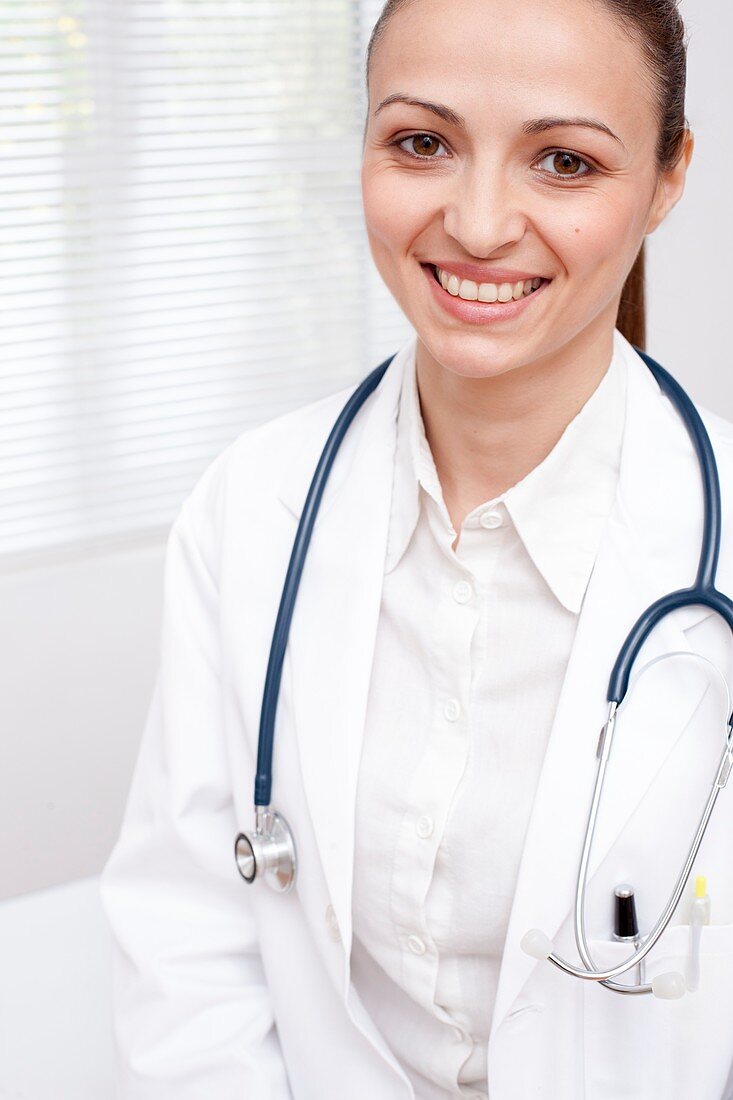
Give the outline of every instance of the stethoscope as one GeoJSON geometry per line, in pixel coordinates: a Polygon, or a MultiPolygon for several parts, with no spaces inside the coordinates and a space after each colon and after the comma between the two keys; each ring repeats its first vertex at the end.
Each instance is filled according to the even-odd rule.
{"type": "MultiPolygon", "coordinates": [[[[717,465],[709,436],[691,400],[679,383],[655,360],[635,347],[665,394],[669,397],[684,423],[697,454],[703,484],[704,518],[700,559],[694,584],[659,598],[638,618],[621,648],[612,671],[607,694],[609,708],[597,748],[597,772],[578,871],[574,915],[575,939],[583,967],[575,966],[558,955],[546,934],[534,929],[523,937],[522,948],[536,959],[547,959],[564,973],[599,983],[620,994],[652,993],[661,998],[676,998],[686,991],[684,978],[675,972],[657,976],[650,984],[643,981],[643,961],[669,924],[687,882],[720,790],[726,785],[733,765],[733,714],[726,708],[725,744],[708,800],[671,896],[652,931],[643,939],[638,935],[632,889],[623,885],[616,890],[616,909],[628,934],[616,937],[633,942],[635,950],[624,962],[604,970],[597,969],[590,954],[585,931],[585,901],[587,874],[598,811],[613,740],[618,709],[627,694],[632,668],[642,645],[654,627],[673,610],[693,605],[705,605],[721,616],[733,632],[733,601],[715,589],[721,537],[721,496],[717,465]],[[621,984],[614,979],[638,966],[639,981],[634,985],[621,984]]],[[[257,766],[254,790],[255,827],[252,833],[238,833],[235,842],[235,857],[239,872],[248,884],[262,877],[276,892],[287,893],[296,881],[297,857],[292,831],[282,815],[270,807],[274,729],[283,664],[294,606],[311,537],[324,489],[339,448],[353,419],[380,382],[394,356],[380,364],[356,387],[333,425],[313,475],[292,548],[272,638],[261,706],[257,766]]]]}

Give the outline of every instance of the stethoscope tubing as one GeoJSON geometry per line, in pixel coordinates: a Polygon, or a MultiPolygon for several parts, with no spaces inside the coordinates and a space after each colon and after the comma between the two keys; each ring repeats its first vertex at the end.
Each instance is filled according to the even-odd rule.
{"type": "Polygon", "coordinates": [[[554,953],[548,956],[550,962],[567,973],[588,980],[597,981],[618,992],[629,994],[652,992],[651,985],[624,986],[610,980],[628,971],[641,962],[657,942],[669,923],[678,904],[696,857],[720,791],[726,784],[733,765],[733,735],[729,724],[727,731],[726,746],[721,756],[714,781],[685,860],[667,904],[653,929],[644,939],[642,946],[616,967],[600,970],[596,969],[587,943],[584,917],[588,867],[599,806],[614,735],[617,704],[612,701],[602,736],[599,762],[578,873],[574,914],[576,944],[586,969],[575,967],[554,953]]]}
{"type": "Polygon", "coordinates": [[[393,358],[394,353],[365,377],[348,399],[332,428],[322,452],[312,479],[298,526],[291,553],[273,633],[264,686],[260,718],[257,766],[254,791],[255,809],[261,811],[269,807],[271,795],[274,731],[283,665],[294,607],[311,538],[323,494],[332,466],[344,437],[354,418],[381,380],[393,358]]]}
{"type": "MultiPolygon", "coordinates": [[[[602,984],[623,994],[650,993],[653,987],[642,982],[630,987],[613,980],[642,962],[667,927],[681,897],[718,796],[733,769],[733,715],[727,719],[726,744],[717,773],[682,868],[667,903],[654,928],[624,962],[604,970],[596,969],[589,949],[585,929],[585,898],[589,865],[598,812],[615,730],[616,712],[626,695],[634,662],[649,633],[668,613],[689,605],[705,605],[721,616],[733,632],[733,601],[715,588],[722,530],[720,482],[712,444],[700,416],[685,391],[665,369],[642,350],[634,347],[680,414],[696,452],[702,481],[704,516],[699,563],[694,585],[663,596],[641,614],[623,643],[611,673],[607,695],[609,710],[597,749],[598,765],[579,866],[574,909],[575,939],[584,968],[573,965],[551,951],[547,957],[558,968],[571,975],[602,984]]],[[[256,837],[262,835],[271,795],[274,730],[284,660],[293,612],[308,550],[327,480],[343,438],[360,409],[381,381],[394,356],[380,364],[355,388],[331,429],[310,484],[292,548],[275,623],[267,666],[261,708],[255,788],[256,837]]],[[[252,847],[245,833],[236,838],[243,843],[250,867],[252,847]]],[[[294,864],[286,878],[288,890],[294,879],[294,864]]]]}
{"type": "Polygon", "coordinates": [[[632,628],[620,650],[611,674],[607,695],[609,710],[598,748],[598,766],[579,865],[574,910],[574,927],[576,944],[585,969],[573,965],[553,952],[547,957],[555,966],[576,977],[601,983],[616,992],[627,994],[651,993],[652,985],[644,983],[628,986],[612,980],[640,963],[655,945],[668,925],[681,897],[720,791],[727,782],[733,765],[732,716],[728,716],[725,745],[711,790],[683,865],[667,903],[654,927],[634,953],[615,967],[599,971],[592,960],[585,930],[585,900],[588,869],[598,812],[614,735],[617,708],[625,698],[633,665],[644,642],[652,630],[665,616],[684,606],[706,605],[719,614],[733,632],[733,602],[715,588],[722,529],[722,511],[719,475],[711,441],[700,416],[686,392],[668,372],[648,354],[635,347],[681,417],[696,452],[702,483],[704,512],[700,554],[696,579],[692,586],[663,596],[644,611],[632,628]]]}
{"type": "MultiPolygon", "coordinates": [[[[584,976],[600,973],[592,957],[586,938],[583,900],[585,896],[590,853],[606,770],[610,756],[617,704],[610,703],[607,721],[603,728],[596,755],[600,761],[591,807],[589,811],[584,844],[578,872],[574,918],[575,939],[579,954],[586,969],[584,976]]],[[[678,880],[684,885],[691,869],[720,789],[726,784],[733,760],[730,752],[730,726],[727,731],[726,747],[720,761],[712,791],[713,797],[709,797],[694,838],[678,880]]],[[[640,980],[639,984],[631,986],[611,980],[601,980],[601,984],[618,993],[627,994],[652,993],[652,986],[640,980]]],[[[718,668],[707,657],[696,655],[699,660],[710,666],[720,679],[726,695],[726,714],[730,713],[731,706],[730,693],[727,682],[718,668]]],[[[663,930],[675,909],[681,895],[675,897],[674,892],[660,921],[663,930]]],[[[689,655],[681,651],[659,656],[648,662],[637,675],[668,657],[689,655]]],[[[643,958],[643,953],[637,961],[640,965],[643,958]]],[[[653,946],[653,941],[646,950],[653,946]]]]}
{"type": "Polygon", "coordinates": [[[610,676],[607,698],[609,702],[621,703],[626,694],[633,664],[642,646],[652,629],[666,616],[677,609],[694,605],[706,606],[720,615],[733,633],[733,601],[716,589],[715,582],[719,558],[722,526],[721,492],[717,466],[711,441],[700,416],[686,392],[664,368],[645,352],[634,346],[635,350],[645,362],[663,391],[669,397],[682,419],[697,455],[702,484],[704,511],[701,547],[696,579],[693,585],[663,596],[644,611],[632,628],[620,650],[610,676]]]}

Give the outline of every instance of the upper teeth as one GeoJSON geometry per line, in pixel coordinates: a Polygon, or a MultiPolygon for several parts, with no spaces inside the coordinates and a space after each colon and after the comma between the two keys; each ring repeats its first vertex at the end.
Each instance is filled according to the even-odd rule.
{"type": "Polygon", "coordinates": [[[460,280],[457,276],[435,266],[435,270],[444,289],[454,296],[458,296],[466,300],[476,300],[486,302],[507,302],[513,299],[517,300],[538,288],[542,281],[540,276],[513,284],[508,282],[500,284],[488,283],[477,283],[466,279],[460,280]]]}

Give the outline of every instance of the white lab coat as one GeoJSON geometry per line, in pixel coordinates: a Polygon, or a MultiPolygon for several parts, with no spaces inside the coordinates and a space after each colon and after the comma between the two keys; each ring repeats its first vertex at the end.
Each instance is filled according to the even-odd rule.
{"type": "MultiPolygon", "coordinates": [[[[262,688],[276,609],[300,510],[317,457],[350,388],[242,435],[212,463],[182,508],[167,549],[161,666],[120,836],[102,875],[102,898],[115,944],[116,1019],[122,1100],[410,1100],[413,1090],[350,984],[351,892],[356,784],[386,547],[401,362],[398,356],[346,435],[325,492],[299,593],[285,662],[275,737],[273,801],[295,831],[299,868],[296,888],[285,897],[243,882],[234,866],[234,834],[253,825],[252,797],[262,688]]],[[[703,931],[701,988],[676,1002],[619,995],[529,958],[519,947],[524,931],[539,926],[573,960],[572,914],[576,869],[594,776],[597,737],[606,715],[608,678],[619,646],[641,612],[661,594],[693,583],[703,522],[698,465],[682,423],[630,344],[627,419],[618,494],[585,599],[530,821],[505,948],[488,1052],[490,1100],[721,1099],[733,1057],[733,782],[722,791],[695,870],[708,876],[713,923],[703,931]]],[[[655,922],[685,854],[722,750],[725,703],[699,663],[673,658],[651,668],[620,713],[615,750],[591,865],[587,930],[600,962],[625,958],[629,948],[611,942],[611,891],[620,881],[634,884],[643,933],[655,922]]],[[[716,616],[696,606],[665,620],[645,645],[639,664],[663,652],[699,650],[733,675],[730,632],[716,616]]],[[[717,586],[733,593],[733,425],[703,410],[721,474],[724,535],[717,586]]],[[[690,890],[649,960],[648,975],[684,967],[690,890]]]]}

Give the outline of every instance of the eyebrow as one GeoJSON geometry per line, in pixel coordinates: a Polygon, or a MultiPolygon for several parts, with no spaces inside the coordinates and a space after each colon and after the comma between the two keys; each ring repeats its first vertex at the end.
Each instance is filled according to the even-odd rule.
{"type": "MultiPolygon", "coordinates": [[[[564,117],[557,115],[527,120],[522,127],[523,133],[530,135],[538,134],[553,128],[576,126],[595,129],[608,135],[624,147],[624,142],[604,123],[597,119],[582,116],[564,117]]],[[[457,128],[465,130],[466,124],[462,116],[447,106],[400,93],[394,93],[383,100],[374,111],[375,116],[384,108],[391,104],[400,102],[430,111],[457,128]]]]}

